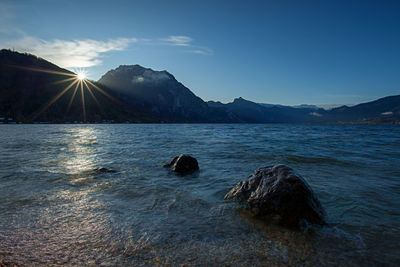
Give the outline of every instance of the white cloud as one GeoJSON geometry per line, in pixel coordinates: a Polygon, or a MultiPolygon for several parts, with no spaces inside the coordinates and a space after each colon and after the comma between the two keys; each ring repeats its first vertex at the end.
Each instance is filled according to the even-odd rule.
{"type": "Polygon", "coordinates": [[[206,55],[208,56],[213,55],[213,50],[210,49],[206,47],[194,47],[195,49],[187,51],[190,53],[198,54],[202,55],[206,55]]]}
{"type": "Polygon", "coordinates": [[[91,67],[102,63],[101,58],[103,54],[112,51],[121,51],[125,49],[132,43],[139,43],[145,45],[156,45],[181,47],[185,52],[202,55],[212,55],[213,51],[207,47],[192,45],[193,39],[187,36],[169,36],[168,38],[158,39],[119,38],[106,41],[100,41],[91,39],[71,40],[63,40],[59,39],[49,40],[45,40],[30,36],[25,36],[17,39],[6,41],[0,40],[0,47],[8,48],[16,50],[20,52],[27,52],[43,58],[53,63],[65,68],[82,68],[91,67]]]}
{"type": "Polygon", "coordinates": [[[187,36],[170,36],[167,38],[160,39],[164,42],[169,45],[176,46],[191,46],[191,44],[190,44],[193,40],[193,39],[187,36]]]}
{"type": "Polygon", "coordinates": [[[50,61],[62,67],[77,67],[81,68],[94,66],[101,63],[101,54],[111,51],[120,51],[126,49],[130,43],[138,42],[136,38],[125,38],[111,39],[107,41],[99,41],[90,39],[76,40],[69,41],[57,39],[49,41],[44,40],[33,37],[25,37],[17,40],[5,42],[4,44],[0,43],[1,46],[11,48],[21,52],[28,52],[50,61]]]}
{"type": "Polygon", "coordinates": [[[173,46],[185,47],[189,49],[184,52],[190,53],[204,55],[212,55],[214,51],[207,47],[199,46],[193,44],[193,40],[191,37],[185,36],[168,36],[170,37],[161,39],[161,43],[166,45],[173,46]]]}

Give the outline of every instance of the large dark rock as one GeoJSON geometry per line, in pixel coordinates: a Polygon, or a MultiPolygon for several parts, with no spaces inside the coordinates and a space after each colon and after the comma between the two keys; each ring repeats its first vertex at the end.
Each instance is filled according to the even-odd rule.
{"type": "Polygon", "coordinates": [[[273,166],[269,166],[258,169],[245,180],[240,182],[225,195],[224,199],[235,199],[241,202],[245,202],[247,207],[254,215],[277,217],[280,224],[288,226],[299,226],[299,223],[304,219],[313,224],[324,224],[324,218],[325,212],[319,201],[308,184],[301,176],[294,173],[294,170],[284,165],[277,165],[273,166]]]}
{"type": "Polygon", "coordinates": [[[198,163],[196,159],[193,156],[181,154],[173,159],[170,163],[164,165],[164,167],[170,167],[172,171],[183,174],[185,174],[193,172],[199,169],[198,163]]]}

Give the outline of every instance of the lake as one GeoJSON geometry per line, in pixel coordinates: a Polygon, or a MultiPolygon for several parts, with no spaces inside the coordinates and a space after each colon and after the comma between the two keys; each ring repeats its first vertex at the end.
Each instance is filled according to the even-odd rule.
{"type": "Polygon", "coordinates": [[[0,125],[0,262],[21,265],[124,265],[145,266],[154,265],[261,266],[282,265],[315,266],[372,266],[379,265],[396,266],[400,260],[400,125],[335,125],[331,126],[263,124],[80,124],[76,125],[0,125]],[[257,168],[278,163],[287,164],[306,179],[326,210],[328,226],[314,228],[306,232],[291,230],[254,218],[236,203],[223,200],[224,195],[239,181],[245,179],[257,168]],[[184,176],[176,175],[161,166],[182,152],[198,158],[200,172],[184,176]],[[101,167],[116,170],[116,173],[104,173],[95,170],[101,167]]]}

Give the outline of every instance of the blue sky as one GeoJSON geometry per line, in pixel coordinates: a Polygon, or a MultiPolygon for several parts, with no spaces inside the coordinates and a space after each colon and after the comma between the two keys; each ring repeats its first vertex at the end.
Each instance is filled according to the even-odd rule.
{"type": "Polygon", "coordinates": [[[111,1],[56,1],[46,0],[18,1],[0,0],[0,47],[33,53],[63,67],[73,70],[84,68],[91,80],[97,80],[106,72],[121,65],[138,64],[158,70],[167,70],[197,95],[206,100],[216,100],[228,102],[239,96],[257,102],[287,104],[349,104],[363,102],[389,95],[400,94],[400,1],[392,1],[198,1],[183,0],[111,1]]]}

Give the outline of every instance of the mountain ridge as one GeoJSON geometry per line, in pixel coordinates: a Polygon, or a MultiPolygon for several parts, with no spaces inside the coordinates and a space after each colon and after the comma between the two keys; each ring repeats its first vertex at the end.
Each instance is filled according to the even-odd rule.
{"type": "Polygon", "coordinates": [[[173,75],[166,71],[157,71],[137,65],[121,65],[115,69],[109,71],[98,80],[98,83],[108,87],[124,96],[124,99],[132,103],[140,103],[147,106],[163,120],[181,122],[217,122],[224,117],[226,121],[231,121],[225,113],[211,108],[199,97],[194,94],[191,90],[175,79],[173,75]],[[218,112],[221,119],[214,119],[210,115],[218,112]]]}
{"type": "Polygon", "coordinates": [[[343,106],[327,110],[312,105],[284,106],[286,105],[256,103],[239,97],[226,104],[216,101],[210,101],[206,102],[177,80],[166,70],[158,71],[138,65],[122,65],[106,73],[96,82],[86,81],[93,85],[92,90],[86,89],[73,93],[72,89],[66,91],[66,84],[59,83],[67,75],[75,77],[74,73],[36,56],[3,49],[0,53],[0,123],[15,122],[29,123],[42,121],[54,123],[77,122],[171,122],[186,123],[400,123],[400,95],[390,96],[349,107],[343,106]],[[40,113],[35,117],[31,114],[36,114],[39,109],[40,113]]]}
{"type": "Polygon", "coordinates": [[[70,84],[77,81],[77,75],[45,60],[30,54],[24,54],[8,50],[0,50],[0,117],[4,123],[9,121],[26,123],[39,122],[51,122],[56,123],[80,121],[95,122],[109,121],[122,122],[126,121],[135,122],[156,122],[158,118],[142,107],[127,105],[115,94],[107,88],[101,88],[101,90],[96,90],[96,83],[94,82],[91,90],[84,88],[83,98],[79,87],[75,92],[75,83],[67,91],[66,89],[70,84]],[[83,99],[85,105],[81,104],[83,99]]]}

